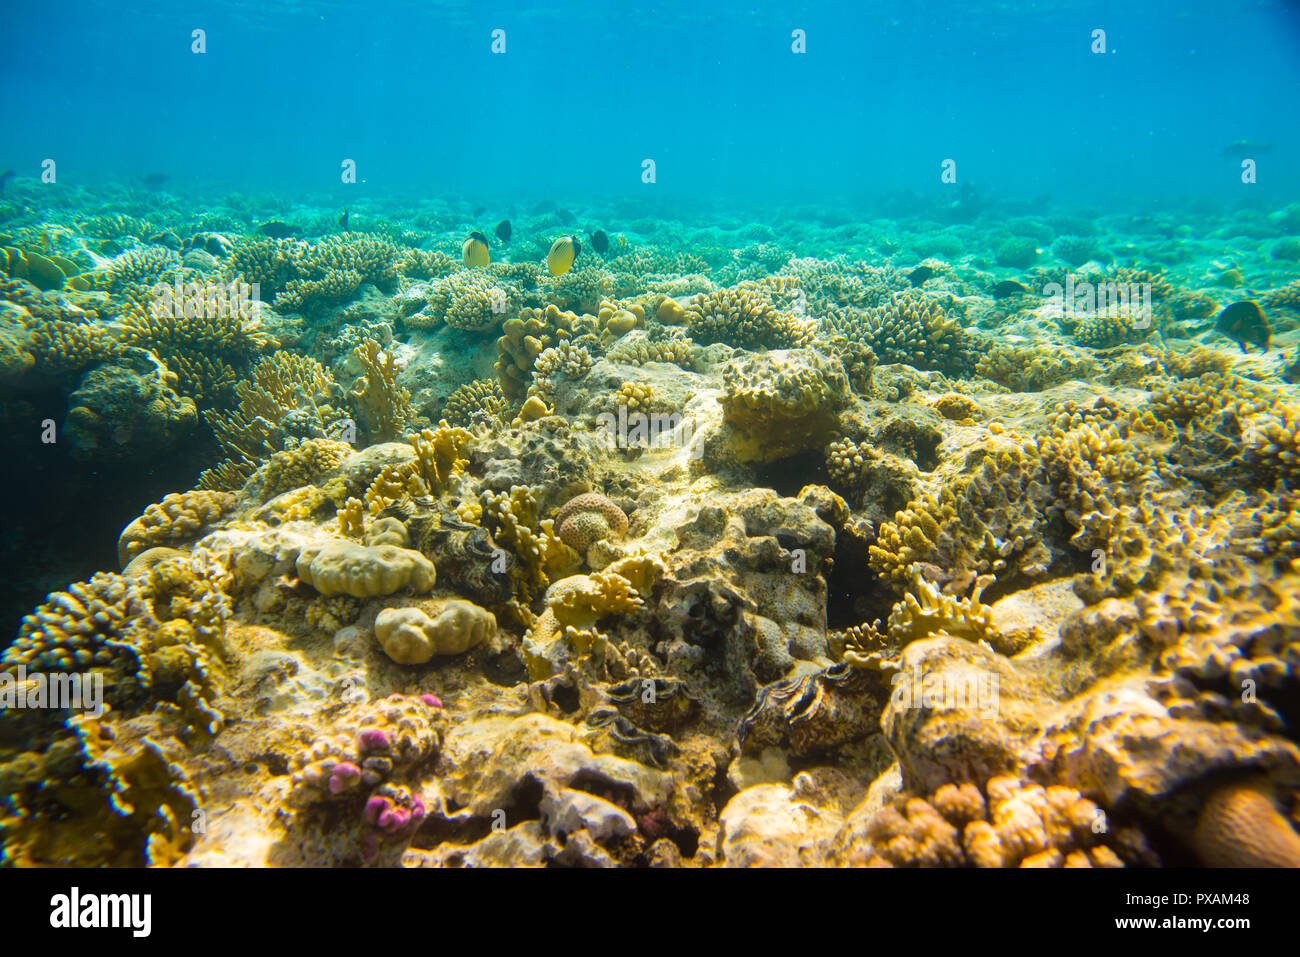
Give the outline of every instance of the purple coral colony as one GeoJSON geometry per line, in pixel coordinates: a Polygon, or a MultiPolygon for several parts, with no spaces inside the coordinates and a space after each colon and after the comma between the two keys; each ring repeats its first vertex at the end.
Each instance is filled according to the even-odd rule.
{"type": "MultiPolygon", "coordinates": [[[[638,153],[609,197],[557,189],[550,198],[485,182],[386,191],[330,156],[315,188],[222,187],[168,159],[170,174],[98,172],[84,153],[61,161],[36,127],[0,182],[0,414],[9,466],[0,676],[0,862],[14,866],[1160,867],[1300,866],[1300,198],[1284,144],[1215,139],[1194,175],[1230,184],[1196,208],[1086,195],[1037,200],[967,177],[957,143],[923,153],[923,171],[856,200],[751,194],[748,202],[654,192],[675,173],[638,153]],[[1247,179],[1275,162],[1274,186],[1247,179]]],[[[497,84],[480,59],[530,57],[523,32],[474,38],[466,72],[497,84]]],[[[816,34],[784,25],[772,49],[815,70],[816,34]]],[[[537,160],[543,133],[510,139],[537,160]]]]}

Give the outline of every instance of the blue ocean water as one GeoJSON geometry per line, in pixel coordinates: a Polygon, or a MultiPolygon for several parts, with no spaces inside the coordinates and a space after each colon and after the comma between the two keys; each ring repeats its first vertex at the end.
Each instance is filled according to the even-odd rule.
{"type": "Polygon", "coordinates": [[[36,177],[45,158],[56,158],[61,181],[87,184],[163,171],[171,189],[308,191],[347,202],[370,192],[412,195],[455,193],[492,202],[603,197],[661,202],[706,198],[757,204],[828,200],[863,209],[890,191],[941,192],[940,163],[954,159],[959,179],[1005,197],[1130,204],[1252,201],[1273,207],[1296,197],[1300,158],[1300,7],[1284,0],[1241,2],[1031,2],[696,2],[616,3],[334,2],[10,2],[0,46],[0,166],[36,177]],[[1237,139],[1269,144],[1254,185],[1243,191],[1236,160],[1218,154],[1237,139]],[[345,187],[339,180],[342,160],[356,160],[359,182],[345,187]],[[645,159],[656,161],[656,183],[641,182],[645,159]],[[205,30],[206,53],[191,52],[195,29],[205,30]],[[1094,30],[1105,30],[1106,53],[1092,53],[1094,30]],[[504,30],[505,53],[492,53],[494,30],[504,30]],[[804,30],[806,53],[792,52],[795,30],[804,30]]]}

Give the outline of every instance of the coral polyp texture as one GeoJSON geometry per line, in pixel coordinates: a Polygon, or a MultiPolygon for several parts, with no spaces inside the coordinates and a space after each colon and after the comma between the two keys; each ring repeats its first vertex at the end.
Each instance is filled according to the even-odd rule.
{"type": "Polygon", "coordinates": [[[237,192],[198,207],[163,189],[66,187],[47,203],[25,179],[0,180],[0,420],[16,445],[7,590],[13,636],[0,649],[0,862],[18,866],[755,866],[1049,868],[1300,866],[1300,330],[1295,275],[1300,207],[1195,216],[1024,212],[965,188],[938,204],[908,194],[885,220],[809,205],[766,225],[712,205],[673,221],[623,201],[558,204],[432,196],[402,204],[371,190],[344,210],[237,192]],[[1105,286],[1140,293],[1143,311],[1103,312],[1094,293],[1105,286]],[[260,288],[214,312],[202,288],[260,288]],[[1052,291],[1091,288],[1093,305],[1052,291]]]}

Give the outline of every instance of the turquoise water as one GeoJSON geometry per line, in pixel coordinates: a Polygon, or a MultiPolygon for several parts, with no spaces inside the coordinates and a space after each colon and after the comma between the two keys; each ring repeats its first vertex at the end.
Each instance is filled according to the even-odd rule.
{"type": "Polygon", "coordinates": [[[4,45],[3,162],[21,175],[37,175],[40,161],[53,156],[66,186],[108,182],[161,170],[176,192],[268,189],[290,196],[312,193],[354,203],[379,195],[418,197],[451,192],[498,206],[535,198],[640,200],[723,199],[765,209],[792,200],[834,200],[860,215],[893,190],[914,190],[921,202],[944,198],[938,164],[955,158],[960,179],[1005,196],[1067,203],[1272,202],[1293,197],[1300,166],[1295,88],[1300,87],[1300,14],[1292,3],[1122,3],[758,3],[552,4],[402,3],[385,0],[364,6],[326,3],[11,3],[4,45]],[[1244,196],[1220,150],[1237,139],[1273,145],[1257,185],[1244,196]],[[355,158],[361,182],[344,191],[338,164],[355,158]],[[641,162],[650,157],[659,165],[655,190],[641,188],[641,162]],[[206,30],[206,54],[191,53],[193,29],[206,30]],[[806,31],[806,54],[791,53],[793,30],[806,31]],[[1095,29],[1105,30],[1106,53],[1091,53],[1095,29]],[[493,54],[493,30],[505,30],[505,53],[493,54]]]}

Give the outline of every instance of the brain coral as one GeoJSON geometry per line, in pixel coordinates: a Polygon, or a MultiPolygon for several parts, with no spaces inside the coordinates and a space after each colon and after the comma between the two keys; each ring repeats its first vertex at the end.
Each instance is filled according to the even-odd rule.
{"type": "Polygon", "coordinates": [[[577,496],[565,504],[556,515],[555,525],[561,541],[583,554],[595,541],[612,537],[622,537],[628,529],[628,517],[618,506],[601,494],[592,492],[577,496]]]}

